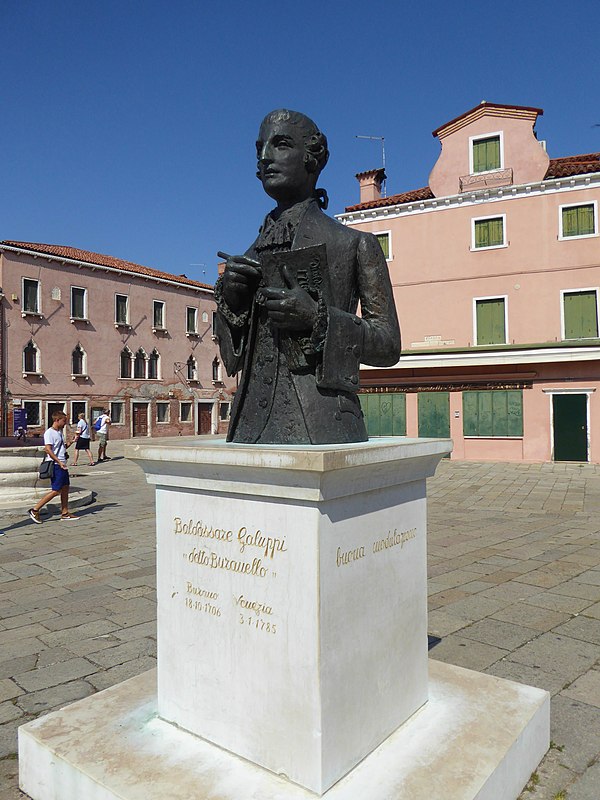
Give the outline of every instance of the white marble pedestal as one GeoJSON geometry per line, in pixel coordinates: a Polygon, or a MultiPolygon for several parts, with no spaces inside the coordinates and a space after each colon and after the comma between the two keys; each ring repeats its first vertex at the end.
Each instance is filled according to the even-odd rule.
{"type": "Polygon", "coordinates": [[[21,728],[21,782],[34,800],[173,798],[301,798],[313,793],[335,797],[432,798],[425,775],[437,784],[436,773],[458,774],[456,800],[514,799],[548,746],[547,693],[438,664],[434,704],[428,697],[426,614],[426,481],[451,445],[445,440],[381,439],[349,446],[275,448],[238,446],[211,439],[190,444],[129,446],[127,455],[139,462],[157,491],[158,690],[156,694],[144,676],[77,704],[56,714],[21,728]],[[101,761],[98,795],[64,791],[67,784],[82,788],[91,775],[85,730],[97,741],[96,756],[101,761]],[[169,780],[172,771],[186,753],[194,763],[198,790],[192,794],[169,780]],[[477,794],[508,771],[518,777],[507,782],[509,794],[477,794]],[[359,762],[362,776],[383,788],[354,794],[359,762]],[[479,753],[471,775],[457,741],[479,753]],[[151,778],[145,784],[137,766],[139,752],[147,754],[151,778]],[[403,793],[416,766],[423,794],[403,793]],[[408,766],[404,752],[413,752],[416,740],[423,754],[408,766]],[[228,788],[227,770],[233,770],[240,779],[228,788]],[[56,795],[38,787],[62,786],[56,795]],[[96,737],[98,727],[110,753],[96,737]],[[381,761],[381,751],[392,759],[381,761]]]}

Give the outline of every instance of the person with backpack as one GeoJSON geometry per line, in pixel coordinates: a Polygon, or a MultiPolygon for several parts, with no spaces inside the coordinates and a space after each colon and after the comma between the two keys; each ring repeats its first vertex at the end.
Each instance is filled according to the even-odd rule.
{"type": "Polygon", "coordinates": [[[106,450],[108,438],[108,429],[111,423],[111,421],[106,408],[95,422],[94,427],[98,434],[99,443],[97,463],[99,463],[110,460],[110,458],[106,456],[106,450]]]}
{"type": "Polygon", "coordinates": [[[55,411],[52,415],[52,426],[44,432],[45,460],[54,461],[51,477],[51,491],[44,496],[35,506],[29,509],[27,513],[36,524],[42,524],[43,521],[40,516],[40,509],[51,500],[60,495],[61,505],[61,521],[77,521],[79,517],[70,513],[68,507],[69,486],[70,482],[67,461],[66,445],[63,434],[63,430],[67,422],[67,415],[61,411],[55,411]]]}
{"type": "Polygon", "coordinates": [[[77,466],[79,451],[85,451],[89,459],[90,466],[94,466],[93,456],[90,447],[90,433],[89,426],[85,418],[85,414],[79,412],[77,427],[75,434],[75,454],[73,462],[73,467],[77,466]]]}

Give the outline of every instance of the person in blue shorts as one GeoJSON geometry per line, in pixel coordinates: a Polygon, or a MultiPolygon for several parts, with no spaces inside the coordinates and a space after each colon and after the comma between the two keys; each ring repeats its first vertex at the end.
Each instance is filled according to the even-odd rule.
{"type": "Polygon", "coordinates": [[[44,432],[45,460],[54,460],[51,482],[51,491],[44,496],[36,505],[28,510],[29,517],[37,524],[41,524],[40,509],[51,500],[59,495],[61,499],[61,521],[76,521],[78,517],[70,513],[68,507],[69,486],[70,482],[67,464],[66,446],[63,434],[63,430],[67,421],[66,413],[59,411],[55,411],[52,416],[53,424],[44,432]]]}

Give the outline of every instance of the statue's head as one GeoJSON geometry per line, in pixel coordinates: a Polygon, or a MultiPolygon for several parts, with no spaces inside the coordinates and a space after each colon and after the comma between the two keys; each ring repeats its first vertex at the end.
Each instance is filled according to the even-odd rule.
{"type": "Polygon", "coordinates": [[[266,192],[279,203],[297,202],[310,196],[314,191],[319,174],[326,165],[329,155],[326,138],[313,121],[304,114],[284,109],[278,109],[268,114],[261,123],[258,139],[256,143],[257,157],[257,176],[261,181],[266,192]]]}

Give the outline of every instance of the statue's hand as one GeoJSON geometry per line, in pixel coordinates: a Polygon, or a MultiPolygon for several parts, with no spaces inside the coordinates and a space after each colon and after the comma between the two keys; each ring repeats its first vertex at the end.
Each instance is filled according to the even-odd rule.
{"type": "Polygon", "coordinates": [[[249,309],[253,297],[256,291],[261,275],[260,262],[243,256],[230,256],[227,260],[222,282],[222,288],[223,298],[231,310],[236,314],[240,314],[249,309]]]}
{"type": "Polygon", "coordinates": [[[257,302],[265,307],[268,313],[271,323],[277,327],[288,330],[297,331],[312,331],[317,318],[318,303],[299,284],[285,265],[282,271],[287,288],[282,289],[269,287],[260,289],[257,295],[257,302]]]}

